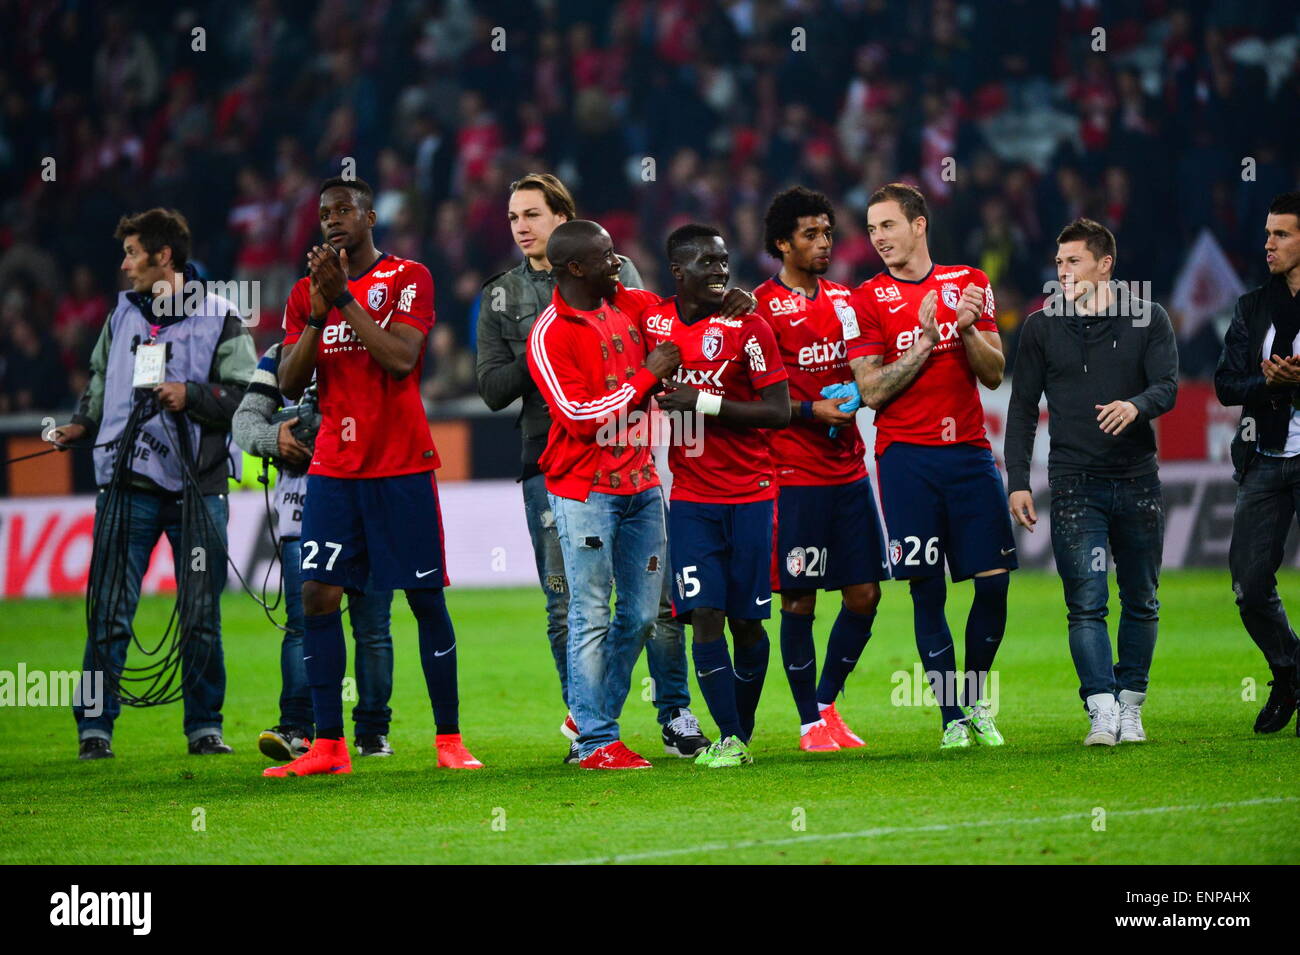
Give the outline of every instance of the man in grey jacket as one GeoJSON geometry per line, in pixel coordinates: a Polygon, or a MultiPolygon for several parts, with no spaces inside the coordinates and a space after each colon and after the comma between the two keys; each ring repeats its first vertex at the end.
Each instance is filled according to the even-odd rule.
{"type": "Polygon", "coordinates": [[[1079,218],[1059,233],[1056,265],[1061,289],[1024,321],[1015,365],[1004,452],[1008,475],[1009,505],[1014,520],[1031,533],[1038,519],[1028,481],[1040,396],[1046,391],[1050,429],[1051,534],[1056,565],[1063,584],[1068,611],[1070,647],[1091,725],[1086,746],[1146,741],[1141,715],[1157,633],[1159,604],[1156,596],[1165,524],[1152,419],[1173,409],[1177,391],[1177,352],[1170,319],[1161,305],[1140,299],[1112,280],[1117,247],[1111,231],[1091,220],[1079,218]],[[1114,559],[1122,607],[1117,636],[1118,664],[1114,661],[1106,624],[1108,596],[1107,547],[1114,559]]]}
{"type": "MultiPolygon", "coordinates": [[[[546,255],[547,240],[556,226],[577,217],[573,198],[561,181],[551,174],[531,173],[512,183],[508,212],[513,238],[525,257],[518,266],[489,278],[483,287],[477,327],[477,375],[480,395],[495,412],[522,398],[518,425],[522,432],[522,481],[525,512],[539,577],[547,601],[548,635],[566,706],[568,702],[567,644],[569,592],[559,537],[538,462],[546,444],[551,415],[527,368],[526,345],[533,323],[550,302],[555,284],[546,255]]],[[[666,591],[660,616],[647,644],[647,658],[666,753],[690,758],[709,744],[690,710],[683,627],[672,619],[666,591]]],[[[633,263],[622,255],[619,282],[628,287],[643,287],[643,281],[633,263]]],[[[577,762],[577,725],[568,713],[560,731],[572,742],[565,762],[577,762]]]]}

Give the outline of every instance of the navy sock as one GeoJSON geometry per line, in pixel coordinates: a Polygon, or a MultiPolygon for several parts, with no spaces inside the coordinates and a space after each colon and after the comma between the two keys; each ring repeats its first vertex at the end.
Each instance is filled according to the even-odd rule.
{"type": "Polygon", "coordinates": [[[711,642],[692,644],[692,652],[698,681],[710,713],[718,727],[720,740],[731,736],[742,737],[742,732],[737,707],[736,681],[725,637],[711,642]]]}
{"type": "Polygon", "coordinates": [[[957,704],[955,649],[944,611],[946,599],[946,584],[942,576],[911,579],[910,586],[914,609],[914,625],[918,650],[935,696],[940,705],[941,719],[944,726],[953,720],[963,719],[964,715],[957,704]]]}
{"type": "Polygon", "coordinates": [[[303,654],[313,705],[315,723],[319,730],[319,738],[341,739],[343,735],[342,683],[346,669],[346,648],[340,611],[322,615],[305,615],[304,620],[303,654]]]}
{"type": "Polygon", "coordinates": [[[1003,573],[990,576],[974,578],[974,599],[968,615],[965,634],[965,666],[968,673],[964,686],[965,702],[969,706],[983,697],[986,676],[992,665],[1005,632],[1007,613],[1007,603],[1010,573],[1003,573]]]}
{"type": "Polygon", "coordinates": [[[736,681],[736,703],[741,729],[741,738],[748,743],[753,736],[756,709],[759,701],[768,667],[770,652],[770,643],[765,634],[759,642],[747,647],[737,646],[734,655],[735,663],[734,670],[736,681]]]}
{"type": "Polygon", "coordinates": [[[459,733],[456,637],[441,589],[406,590],[407,601],[417,621],[421,662],[432,707],[437,733],[441,735],[459,733]]]}
{"type": "Polygon", "coordinates": [[[858,614],[843,604],[831,630],[821,676],[817,689],[816,699],[819,704],[832,704],[843,689],[848,676],[853,670],[871,634],[871,629],[876,613],[858,614]]]}
{"type": "Polygon", "coordinates": [[[817,706],[815,652],[813,637],[813,627],[814,615],[792,613],[783,609],[781,615],[780,642],[782,661],[798,713],[801,725],[817,722],[820,718],[817,706]]]}

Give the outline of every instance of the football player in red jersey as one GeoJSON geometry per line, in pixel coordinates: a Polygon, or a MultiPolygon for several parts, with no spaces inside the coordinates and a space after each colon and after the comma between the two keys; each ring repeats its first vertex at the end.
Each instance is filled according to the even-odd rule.
{"type": "Polygon", "coordinates": [[[779,492],[772,587],[781,593],[781,656],[801,721],[800,748],[815,752],[865,746],[839,715],[834,702],[868,641],[880,596],[879,581],[888,574],[882,529],[865,463],[865,448],[853,414],[840,411],[842,398],[825,398],[821,389],[852,381],[845,339],[859,334],[849,289],[823,278],[829,266],[835,217],[826,196],[796,185],[773,198],[764,219],[767,252],[781,261],[781,271],[755,290],[759,312],[770,324],[790,379],[791,425],[770,435],[779,492]],[[818,590],[841,591],[842,603],[830,635],[820,680],[816,673],[812,628],[818,590]]]}
{"type": "Polygon", "coordinates": [[[1004,362],[989,279],[978,268],[934,265],[928,251],[928,209],[923,195],[913,186],[894,182],[876,191],[868,201],[868,233],[887,268],[855,290],[854,305],[860,329],[847,348],[863,402],[876,410],[876,454],[893,576],[910,581],[917,645],[942,712],[944,749],[1003,744],[994,722],[995,702],[984,698],[985,680],[1005,631],[1009,570],[1018,567],[1006,496],[984,429],[984,416],[976,382],[995,389],[1002,380],[1004,362]],[[944,613],[946,594],[942,563],[945,557],[954,582],[974,578],[975,593],[965,631],[965,678],[958,678],[953,640],[944,613]]]}
{"type": "Polygon", "coordinates": [[[433,282],[425,265],[379,252],[373,242],[373,191],[364,181],[334,178],[321,185],[320,224],[326,244],[312,249],[308,258],[310,276],[297,281],[285,311],[285,343],[280,366],[281,389],[288,399],[297,399],[316,371],[322,422],[309,470],[301,540],[304,623],[303,653],[312,692],[317,737],[308,753],[288,764],[263,771],[268,776],[350,773],[352,764],[343,737],[341,688],[347,660],[339,609],[343,590],[364,590],[368,577],[378,589],[403,589],[418,624],[420,653],[437,729],[436,747],[439,766],[466,770],[483,767],[464,746],[460,736],[454,631],[442,592],[447,580],[435,471],[439,463],[420,398],[419,383],[426,338],[434,322],[433,282]]]}
{"type": "Polygon", "coordinates": [[[679,415],[668,457],[673,476],[668,534],[676,614],[691,624],[693,657],[701,690],[719,729],[718,740],[697,756],[697,765],[729,769],[753,762],[748,749],[770,649],[761,621],[770,617],[770,575],[775,484],[767,431],[787,426],[791,413],[786,375],[770,327],[754,313],[731,317],[721,313],[729,277],[729,254],[718,230],[692,223],[676,229],[667,239],[667,252],[678,295],[646,307],[640,316],[648,344],[672,343],[680,350],[681,364],[657,402],[662,410],[679,415]],[[685,441],[687,414],[702,426],[698,441],[685,441]],[[724,635],[724,621],[735,642],[734,667],[724,635]]]}

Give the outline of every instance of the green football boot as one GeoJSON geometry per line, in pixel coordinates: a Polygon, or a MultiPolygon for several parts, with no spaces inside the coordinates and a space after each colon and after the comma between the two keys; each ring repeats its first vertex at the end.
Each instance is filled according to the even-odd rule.
{"type": "Polygon", "coordinates": [[[1000,746],[1004,744],[1004,738],[996,726],[992,716],[988,709],[990,703],[986,700],[980,700],[970,707],[962,706],[962,711],[966,714],[970,729],[976,742],[985,746],[1000,746]]]}
{"type": "Polygon", "coordinates": [[[718,740],[699,750],[694,759],[694,765],[701,767],[710,767],[717,756],[723,741],[718,740]]]}
{"type": "Polygon", "coordinates": [[[945,728],[940,748],[941,750],[971,748],[973,744],[966,720],[951,720],[945,728]]]}
{"type": "Polygon", "coordinates": [[[712,760],[707,764],[710,768],[732,768],[747,764],[752,764],[753,760],[745,743],[735,736],[730,736],[724,740],[714,743],[711,748],[717,748],[712,760]]]}

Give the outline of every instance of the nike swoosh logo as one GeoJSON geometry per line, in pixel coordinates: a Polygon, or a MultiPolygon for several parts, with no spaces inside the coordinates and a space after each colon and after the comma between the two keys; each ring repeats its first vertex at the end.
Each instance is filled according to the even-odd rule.
{"type": "Polygon", "coordinates": [[[808,668],[813,662],[813,660],[810,660],[803,665],[799,666],[790,665],[787,667],[788,671],[793,672],[801,671],[808,668]]]}
{"type": "Polygon", "coordinates": [[[772,598],[773,597],[769,597],[765,599],[756,599],[756,605],[762,606],[767,604],[771,602],[772,598]]]}
{"type": "Polygon", "coordinates": [[[842,662],[850,664],[856,664],[858,658],[842,658],[842,662]]]}
{"type": "Polygon", "coordinates": [[[1002,556],[1007,556],[1015,552],[1016,548],[1014,547],[1008,549],[1001,549],[1000,552],[1002,556]]]}
{"type": "Polygon", "coordinates": [[[433,573],[438,569],[436,568],[430,570],[422,572],[416,572],[415,576],[420,579],[433,573]]]}
{"type": "Polygon", "coordinates": [[[896,307],[888,309],[889,313],[893,314],[905,307],[906,307],[906,302],[896,307]]]}
{"type": "Polygon", "coordinates": [[[934,658],[938,656],[948,650],[952,648],[952,643],[939,650],[932,652],[926,654],[930,658],[934,658]]]}
{"type": "Polygon", "coordinates": [[[314,658],[311,656],[304,656],[304,662],[307,660],[314,658]]]}
{"type": "Polygon", "coordinates": [[[723,667],[719,667],[709,671],[705,673],[702,673],[697,670],[697,678],[704,678],[709,676],[715,673],[720,672],[727,668],[723,667]]]}
{"type": "Polygon", "coordinates": [[[794,327],[798,325],[807,320],[808,316],[806,315],[796,320],[790,320],[790,326],[794,327]]]}
{"type": "Polygon", "coordinates": [[[435,651],[434,654],[435,657],[440,657],[444,656],[448,654],[454,650],[456,646],[456,642],[453,642],[452,646],[447,649],[443,651],[435,651]]]}

